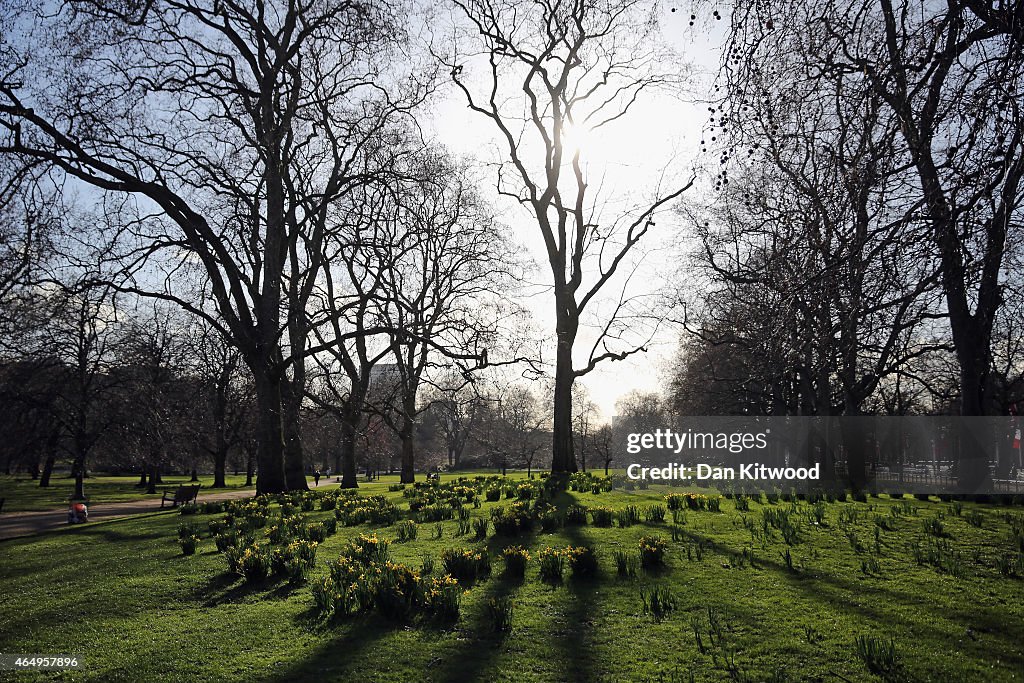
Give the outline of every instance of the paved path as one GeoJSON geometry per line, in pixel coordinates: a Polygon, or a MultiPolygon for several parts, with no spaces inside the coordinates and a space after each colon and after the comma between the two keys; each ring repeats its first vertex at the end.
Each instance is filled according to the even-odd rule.
{"type": "MultiPolygon", "coordinates": [[[[67,526],[67,508],[63,507],[48,511],[0,513],[0,540],[3,540],[53,531],[67,526]]],[[[83,526],[97,522],[139,514],[160,512],[160,500],[145,499],[133,501],[109,503],[94,503],[89,505],[89,523],[83,526]]],[[[218,501],[245,498],[254,495],[254,490],[250,489],[226,491],[198,496],[198,502],[218,501]]],[[[163,508],[169,512],[171,508],[163,508]]]]}

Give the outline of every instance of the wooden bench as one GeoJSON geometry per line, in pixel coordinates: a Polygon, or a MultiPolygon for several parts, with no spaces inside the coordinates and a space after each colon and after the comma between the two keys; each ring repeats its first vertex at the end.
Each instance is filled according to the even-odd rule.
{"type": "Polygon", "coordinates": [[[177,505],[196,501],[200,485],[192,486],[181,486],[174,490],[170,489],[165,489],[162,496],[161,503],[161,508],[164,508],[164,502],[172,502],[172,507],[177,507],[177,505]]]}

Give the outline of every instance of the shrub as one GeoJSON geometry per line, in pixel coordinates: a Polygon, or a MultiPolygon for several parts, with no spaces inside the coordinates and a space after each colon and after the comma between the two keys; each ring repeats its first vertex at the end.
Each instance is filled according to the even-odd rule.
{"type": "Polygon", "coordinates": [[[642,566],[646,568],[651,568],[663,565],[665,553],[668,544],[665,540],[658,536],[642,536],[639,541],[640,561],[642,566]]]}
{"type": "Polygon", "coordinates": [[[512,578],[520,579],[524,577],[527,564],[530,558],[529,552],[524,548],[520,546],[509,546],[503,550],[502,555],[504,562],[504,570],[506,575],[512,578]]]}
{"type": "Polygon", "coordinates": [[[565,523],[568,525],[585,525],[587,521],[587,508],[577,504],[573,504],[566,509],[565,516],[565,523]]]}
{"type": "Polygon", "coordinates": [[[539,552],[538,557],[540,576],[542,581],[550,583],[560,583],[563,577],[565,562],[565,556],[564,551],[555,548],[545,547],[539,552]]]}
{"type": "Polygon", "coordinates": [[[490,573],[490,557],[486,551],[477,551],[462,549],[449,549],[444,550],[441,555],[441,563],[445,572],[461,583],[471,584],[490,573]]]}
{"type": "Polygon", "coordinates": [[[510,631],[512,627],[513,603],[509,597],[504,596],[490,598],[486,604],[486,613],[493,631],[498,632],[506,632],[510,631]]]}
{"type": "Polygon", "coordinates": [[[413,520],[404,520],[399,522],[396,528],[397,532],[397,540],[400,542],[407,542],[416,540],[418,533],[418,526],[413,520]]]}
{"type": "Polygon", "coordinates": [[[895,673],[899,665],[895,645],[892,639],[885,641],[877,637],[861,635],[857,637],[855,643],[858,656],[865,664],[870,672],[876,675],[887,677],[895,673]]]}
{"type": "Polygon", "coordinates": [[[663,523],[666,515],[666,508],[661,505],[652,505],[644,508],[644,517],[647,522],[652,523],[663,523]]]}
{"type": "Polygon", "coordinates": [[[655,586],[648,591],[641,589],[640,594],[643,606],[643,611],[652,615],[656,621],[662,619],[667,612],[672,611],[676,605],[675,597],[666,589],[662,587],[655,586]]]}
{"type": "Polygon", "coordinates": [[[189,556],[194,554],[200,539],[198,535],[192,535],[184,537],[178,539],[183,555],[189,556]]]}
{"type": "Polygon", "coordinates": [[[632,577],[636,575],[639,564],[639,560],[637,555],[621,550],[616,550],[613,555],[617,570],[617,574],[621,577],[632,577]]]}
{"type": "Polygon", "coordinates": [[[599,567],[596,553],[592,548],[585,546],[577,546],[579,547],[568,546],[564,551],[572,577],[576,579],[581,579],[591,577],[598,573],[599,567]]]}
{"type": "Polygon", "coordinates": [[[604,507],[595,507],[590,508],[590,512],[594,526],[599,527],[609,527],[613,525],[614,513],[610,508],[604,507]]]}

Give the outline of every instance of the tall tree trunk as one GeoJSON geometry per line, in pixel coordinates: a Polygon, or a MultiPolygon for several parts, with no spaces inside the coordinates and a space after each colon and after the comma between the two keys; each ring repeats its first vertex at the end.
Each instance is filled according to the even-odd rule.
{"type": "Polygon", "coordinates": [[[136,485],[137,488],[142,488],[148,486],[148,474],[144,467],[141,473],[139,482],[136,485]]]}
{"type": "Polygon", "coordinates": [[[556,354],[556,366],[554,396],[552,459],[551,473],[575,473],[578,469],[574,454],[572,419],[572,389],[575,379],[572,362],[572,348],[576,330],[564,331],[560,322],[558,336],[558,346],[556,354]]]}
{"type": "Polygon", "coordinates": [[[415,425],[413,418],[409,417],[407,413],[403,420],[399,433],[401,444],[401,466],[400,483],[413,483],[415,480],[415,441],[414,437],[415,425]]]}
{"type": "Polygon", "coordinates": [[[336,470],[341,476],[341,488],[358,488],[356,462],[355,453],[357,424],[361,417],[361,412],[357,409],[350,407],[341,414],[341,440],[336,461],[336,470]]]}
{"type": "Polygon", "coordinates": [[[160,477],[159,470],[159,466],[155,464],[150,466],[149,475],[149,480],[147,490],[147,494],[156,494],[156,486],[160,477]]]}
{"type": "Polygon", "coordinates": [[[308,490],[308,484],[305,473],[303,447],[302,449],[300,419],[302,395],[302,388],[294,380],[282,382],[283,426],[283,432],[285,440],[284,449],[284,461],[285,479],[288,490],[308,490]]]}
{"type": "Polygon", "coordinates": [[[42,472],[40,477],[39,484],[40,488],[48,488],[50,484],[50,481],[55,463],[55,457],[51,448],[45,460],[42,472]]]}
{"type": "Polygon", "coordinates": [[[280,381],[271,376],[269,369],[263,367],[258,363],[254,363],[255,367],[250,366],[253,371],[257,403],[257,458],[259,473],[256,483],[257,493],[280,493],[286,491],[286,483],[284,467],[284,443],[281,390],[280,381]]]}

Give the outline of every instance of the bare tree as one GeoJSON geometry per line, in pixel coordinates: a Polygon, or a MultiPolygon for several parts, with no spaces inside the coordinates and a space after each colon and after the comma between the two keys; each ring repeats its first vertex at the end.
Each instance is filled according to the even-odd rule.
{"type": "Polygon", "coordinates": [[[588,166],[581,158],[581,149],[565,142],[572,130],[599,131],[625,117],[645,91],[679,85],[678,74],[658,72],[679,62],[658,47],[653,4],[631,0],[524,4],[508,0],[453,0],[469,26],[454,55],[446,60],[454,81],[472,109],[495,124],[507,162],[499,167],[498,192],[528,209],[540,232],[552,278],[556,335],[552,472],[576,472],[573,441],[572,387],[576,379],[592,371],[602,361],[622,360],[644,348],[622,338],[630,336],[622,320],[630,306],[623,300],[592,322],[598,333],[587,358],[577,367],[574,352],[584,314],[595,314],[600,294],[607,295],[631,264],[656,215],[692,184],[655,189],[650,200],[618,213],[603,205],[601,189],[592,185],[588,166]]]}
{"type": "MultiPolygon", "coordinates": [[[[1009,6],[956,1],[942,4],[913,0],[873,3],[851,0],[825,3],[783,2],[737,7],[732,22],[734,38],[729,57],[741,73],[746,63],[758,63],[766,76],[782,77],[782,69],[800,68],[844,102],[856,103],[854,92],[868,93],[855,108],[867,112],[866,103],[878,102],[881,117],[893,120],[892,157],[906,160],[908,188],[916,190],[916,198],[905,205],[909,213],[921,208],[936,261],[960,375],[960,414],[977,416],[991,411],[992,333],[997,313],[1004,300],[1000,274],[1011,229],[1019,223],[1024,171],[1024,127],[1019,96],[1024,65],[1019,48],[1020,28],[1011,18],[1018,12],[1009,6]],[[798,39],[805,49],[792,51],[793,35],[774,16],[801,27],[798,39]],[[842,89],[845,82],[859,87],[842,89]]],[[[979,465],[962,473],[965,485],[980,484],[987,476],[987,467],[979,465]]],[[[762,96],[757,90],[746,93],[751,100],[762,96]]]]}
{"type": "Polygon", "coordinates": [[[22,44],[5,58],[0,78],[0,152],[43,163],[92,186],[135,200],[120,207],[126,213],[105,257],[121,266],[115,284],[122,290],[172,301],[208,322],[238,348],[253,377],[258,406],[259,490],[264,493],[305,487],[300,445],[293,424],[303,385],[301,358],[307,352],[303,303],[318,271],[328,206],[363,179],[349,171],[362,146],[424,96],[430,80],[392,78],[384,72],[409,65],[396,54],[403,33],[393,6],[341,0],[309,3],[261,2],[257,10],[214,0],[127,4],[87,0],[64,5],[58,13],[41,20],[59,36],[52,46],[22,44]],[[199,268],[207,295],[214,300],[216,313],[198,305],[179,280],[182,273],[199,268]]]}

